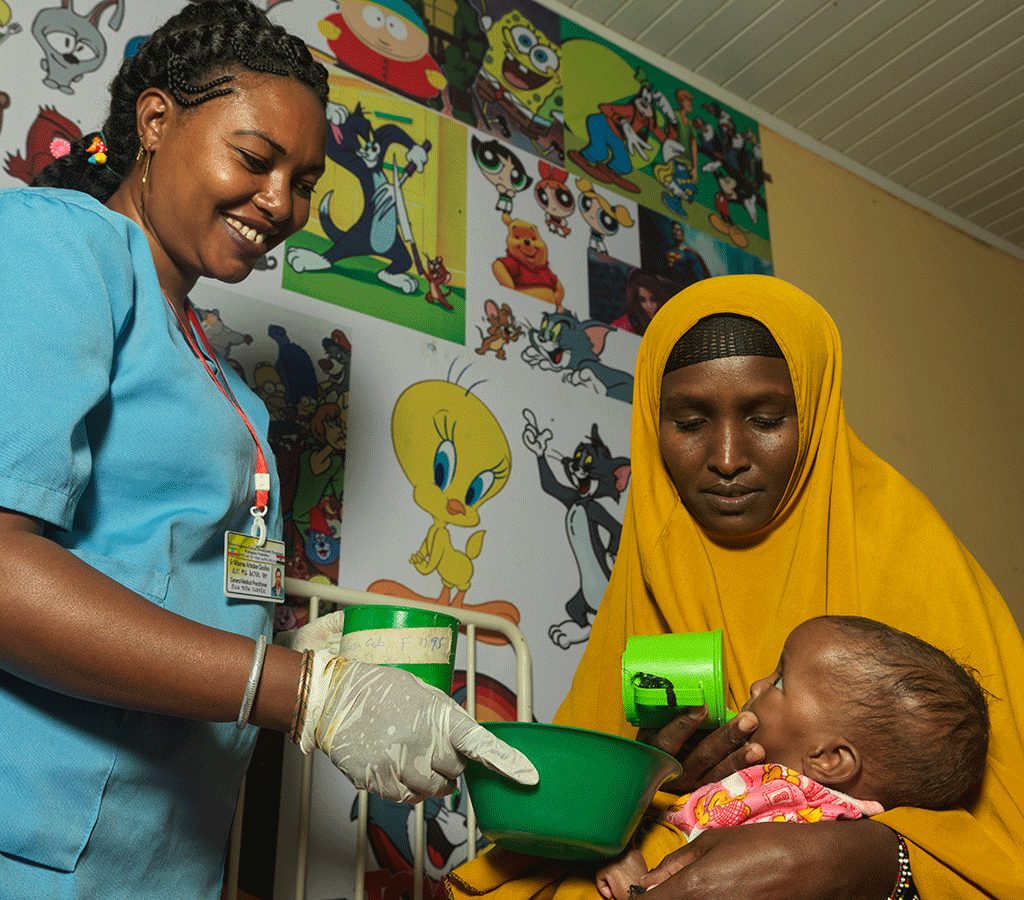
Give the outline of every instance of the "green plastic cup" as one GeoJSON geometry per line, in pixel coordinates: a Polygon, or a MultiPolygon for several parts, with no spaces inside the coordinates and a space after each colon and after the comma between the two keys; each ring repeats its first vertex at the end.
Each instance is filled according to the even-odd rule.
{"type": "Polygon", "coordinates": [[[440,612],[390,605],[364,604],[345,608],[341,643],[339,652],[341,656],[363,662],[391,666],[405,670],[446,693],[451,693],[459,623],[454,617],[440,612]]]}
{"type": "Polygon", "coordinates": [[[726,676],[723,655],[723,635],[720,629],[715,631],[635,636],[629,637],[622,658],[622,697],[627,721],[641,728],[660,728],[687,707],[706,705],[709,712],[702,728],[717,728],[735,716],[725,705],[726,676]]]}

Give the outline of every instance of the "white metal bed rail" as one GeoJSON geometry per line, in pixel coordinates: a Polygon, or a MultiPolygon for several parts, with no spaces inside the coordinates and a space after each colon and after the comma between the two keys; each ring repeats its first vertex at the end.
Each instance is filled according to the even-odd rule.
{"type": "MultiPolygon", "coordinates": [[[[398,605],[444,612],[459,620],[466,630],[466,709],[476,718],[476,629],[501,633],[515,652],[517,715],[519,722],[532,719],[532,662],[529,648],[524,636],[518,627],[504,618],[461,608],[421,602],[290,578],[285,578],[285,591],[288,596],[309,598],[310,622],[318,618],[321,599],[343,606],[359,604],[398,605]]],[[[313,755],[303,757],[301,769],[294,900],[305,900],[308,862],[313,755]]],[[[368,840],[368,799],[365,791],[358,791],[357,842],[353,883],[353,900],[363,900],[365,892],[366,855],[368,840]]],[[[229,900],[237,899],[238,867],[245,785],[243,780],[230,839],[225,893],[229,900]]],[[[424,808],[421,802],[414,809],[413,862],[414,900],[422,900],[423,894],[425,846],[424,808]]],[[[467,796],[467,855],[470,860],[476,856],[476,816],[467,796]]]]}

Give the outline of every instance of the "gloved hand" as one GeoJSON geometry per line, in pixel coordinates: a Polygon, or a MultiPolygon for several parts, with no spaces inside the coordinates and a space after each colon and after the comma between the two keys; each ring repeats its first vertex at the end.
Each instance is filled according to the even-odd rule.
{"type": "Polygon", "coordinates": [[[329,650],[333,653],[338,653],[342,636],[344,617],[344,610],[338,611],[322,616],[302,627],[294,630],[279,633],[281,637],[280,642],[291,648],[301,652],[307,650],[329,650]]]}
{"type": "Polygon", "coordinates": [[[449,696],[400,669],[357,662],[320,650],[314,654],[308,705],[301,732],[300,747],[307,754],[319,746],[357,788],[369,790],[386,799],[409,803],[453,792],[468,756],[524,785],[537,784],[538,772],[525,756],[479,726],[471,716],[449,696]]]}

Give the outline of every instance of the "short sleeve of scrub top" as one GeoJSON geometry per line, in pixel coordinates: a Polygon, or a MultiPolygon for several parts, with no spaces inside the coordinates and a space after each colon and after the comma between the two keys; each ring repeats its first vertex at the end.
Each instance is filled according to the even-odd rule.
{"type": "MultiPolygon", "coordinates": [[[[223,532],[249,530],[255,448],[245,424],[206,374],[178,330],[159,285],[146,237],[134,223],[78,191],[21,188],[0,191],[0,384],[4,414],[0,418],[0,506],[39,519],[47,537],[148,601],[209,626],[252,636],[270,633],[270,604],[226,600],[223,594],[223,532]]],[[[64,696],[27,682],[0,668],[0,893],[11,897],[219,897],[226,833],[257,730],[238,731],[232,723],[209,723],[128,711],[64,696]]],[[[222,372],[261,438],[272,476],[269,531],[280,534],[280,489],[266,436],[269,422],[266,409],[229,365],[222,372]]],[[[52,600],[58,607],[75,602],[71,590],[52,600]]]]}

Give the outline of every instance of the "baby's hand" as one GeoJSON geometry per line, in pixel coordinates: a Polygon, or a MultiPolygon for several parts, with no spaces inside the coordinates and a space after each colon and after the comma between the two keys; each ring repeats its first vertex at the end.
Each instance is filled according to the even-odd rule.
{"type": "Polygon", "coordinates": [[[616,860],[600,869],[595,876],[595,884],[600,894],[609,900],[627,900],[635,894],[631,889],[648,871],[645,860],[637,848],[627,850],[616,860]]]}

